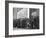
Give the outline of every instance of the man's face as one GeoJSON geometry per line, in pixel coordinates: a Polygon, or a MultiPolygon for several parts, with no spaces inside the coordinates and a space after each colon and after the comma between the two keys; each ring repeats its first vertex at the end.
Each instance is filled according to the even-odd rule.
{"type": "Polygon", "coordinates": [[[39,16],[39,10],[38,10],[34,12],[30,15],[33,16],[34,19],[35,17],[39,16]]]}

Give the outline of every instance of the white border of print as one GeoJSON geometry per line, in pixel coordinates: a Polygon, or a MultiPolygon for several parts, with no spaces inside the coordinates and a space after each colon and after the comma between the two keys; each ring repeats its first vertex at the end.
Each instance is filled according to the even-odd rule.
{"type": "Polygon", "coordinates": [[[38,34],[43,33],[43,5],[39,5],[29,4],[23,4],[13,3],[9,3],[9,35],[15,35],[28,34],[38,34]],[[13,30],[13,9],[14,7],[25,8],[39,8],[40,9],[39,12],[40,15],[38,16],[40,16],[39,19],[40,17],[39,24],[40,29],[37,29],[33,30],[35,29],[31,30],[33,29],[29,30],[13,30]]]}

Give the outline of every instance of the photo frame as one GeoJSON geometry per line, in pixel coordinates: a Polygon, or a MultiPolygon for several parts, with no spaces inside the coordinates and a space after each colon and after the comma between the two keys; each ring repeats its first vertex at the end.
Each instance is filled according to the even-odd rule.
{"type": "Polygon", "coordinates": [[[37,36],[37,35],[44,35],[45,34],[45,4],[44,3],[37,3],[37,2],[24,2],[22,1],[20,2],[20,1],[5,1],[5,37],[18,37],[18,36],[37,36]],[[25,18],[26,19],[26,22],[25,23],[20,21],[17,22],[17,25],[19,24],[20,26],[15,26],[16,25],[16,21],[15,20],[17,19],[17,20],[21,18],[25,18]],[[38,22],[37,24],[35,23],[36,21],[35,22],[30,22],[30,21],[35,18],[34,17],[36,18],[38,16],[38,20],[36,19],[38,22]],[[36,26],[35,27],[33,27],[33,24],[35,25],[36,24],[36,26]],[[27,19],[26,18],[29,18],[28,20],[29,20],[29,21],[27,21],[27,19]],[[29,25],[27,25],[28,23],[30,23],[30,26],[29,25]],[[26,24],[25,26],[24,24],[26,24]],[[17,12],[20,11],[20,12],[17,12]],[[15,21],[15,24],[14,21],[15,21]],[[18,23],[18,22],[20,22],[18,23]],[[29,22],[27,23],[27,22],[29,22]],[[16,27],[14,28],[14,27],[16,27]],[[15,20],[14,19],[15,19],[15,20]],[[31,19],[31,20],[30,19],[31,19]],[[38,20],[39,20],[39,21],[38,20]],[[20,23],[20,24],[19,23],[20,23]],[[26,23],[27,23],[27,24],[26,23]],[[35,24],[34,23],[35,23],[35,24]],[[24,26],[23,25],[24,25],[24,26]],[[17,28],[16,28],[17,27],[17,28]]]}

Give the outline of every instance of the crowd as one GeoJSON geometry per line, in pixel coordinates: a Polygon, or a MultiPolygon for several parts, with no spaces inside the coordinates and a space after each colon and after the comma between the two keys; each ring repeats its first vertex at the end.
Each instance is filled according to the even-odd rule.
{"type": "Polygon", "coordinates": [[[27,18],[22,18],[14,20],[13,21],[13,27],[21,28],[26,29],[39,29],[39,17],[37,17],[33,19],[27,18]]]}

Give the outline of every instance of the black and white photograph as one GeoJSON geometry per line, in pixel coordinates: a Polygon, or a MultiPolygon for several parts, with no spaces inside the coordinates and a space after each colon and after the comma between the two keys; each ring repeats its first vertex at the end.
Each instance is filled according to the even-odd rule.
{"type": "Polygon", "coordinates": [[[9,1],[11,2],[6,2],[6,11],[8,15],[8,23],[7,21],[8,25],[6,26],[6,30],[9,31],[5,33],[8,33],[9,36],[24,36],[33,35],[31,36],[36,35],[44,35],[44,9],[43,11],[44,7],[44,3],[39,3],[27,2],[19,2],[15,1],[17,2],[12,1],[14,2],[9,1]],[[7,7],[7,5],[8,5],[8,6],[7,7]]]}
{"type": "Polygon", "coordinates": [[[39,29],[39,9],[31,8],[13,8],[13,28],[14,30],[21,29],[39,29]]]}

